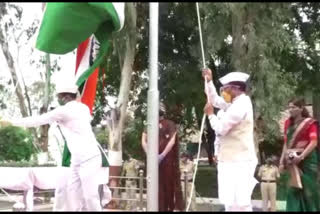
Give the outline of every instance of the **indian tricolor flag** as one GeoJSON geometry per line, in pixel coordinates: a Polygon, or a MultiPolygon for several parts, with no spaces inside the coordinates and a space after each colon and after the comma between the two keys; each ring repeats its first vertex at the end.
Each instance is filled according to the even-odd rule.
{"type": "MultiPolygon", "coordinates": [[[[81,76],[86,75],[86,73],[87,69],[92,66],[94,60],[95,60],[99,46],[99,44],[96,40],[94,36],[92,36],[86,40],[79,45],[77,49],[75,75],[78,81],[81,76]]],[[[81,96],[81,102],[85,104],[89,107],[91,114],[92,114],[95,98],[96,94],[96,90],[99,72],[99,68],[96,68],[90,76],[85,80],[83,84],[79,87],[81,96]]]]}
{"type": "Polygon", "coordinates": [[[65,54],[77,48],[83,44],[91,44],[93,36],[99,44],[99,50],[95,60],[93,61],[91,66],[84,68],[86,66],[81,66],[80,59],[78,67],[80,70],[76,72],[77,78],[77,85],[82,86],[83,84],[102,62],[109,48],[109,44],[112,32],[121,30],[124,23],[124,3],[100,3],[82,2],[80,3],[47,3],[45,12],[43,17],[36,44],[36,48],[47,53],[60,54],[65,54]]]}

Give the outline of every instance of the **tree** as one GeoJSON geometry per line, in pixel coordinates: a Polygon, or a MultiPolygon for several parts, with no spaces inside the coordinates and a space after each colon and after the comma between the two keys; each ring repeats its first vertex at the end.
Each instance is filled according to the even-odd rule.
{"type": "MultiPolygon", "coordinates": [[[[4,3],[1,6],[3,12],[1,15],[3,26],[0,31],[0,35],[4,38],[2,41],[1,46],[5,56],[13,82],[16,87],[15,92],[17,96],[20,108],[20,111],[23,117],[31,116],[34,110],[39,110],[40,114],[47,112],[49,104],[52,100],[52,96],[50,92],[51,85],[50,80],[51,73],[59,68],[56,59],[51,67],[50,63],[50,56],[41,57],[38,64],[35,59],[33,54],[34,52],[32,47],[31,49],[30,56],[30,65],[35,64],[40,68],[39,64],[46,65],[46,68],[44,80],[45,84],[36,81],[32,84],[28,83],[28,86],[24,80],[24,76],[21,68],[20,55],[23,46],[27,46],[30,40],[34,35],[39,25],[39,20],[35,19],[28,27],[23,26],[22,22],[21,22],[23,11],[19,5],[4,3]],[[17,53],[16,57],[12,57],[13,48],[16,47],[17,53]],[[39,109],[39,102],[41,106],[39,109]],[[27,106],[25,103],[26,100],[27,106]]],[[[47,151],[48,141],[48,124],[37,129],[33,128],[31,129],[37,145],[41,147],[42,151],[47,151]],[[38,135],[38,129],[39,131],[39,138],[38,135]]]]}
{"type": "Polygon", "coordinates": [[[315,119],[316,117],[319,122],[320,118],[320,101],[318,82],[320,78],[320,64],[319,59],[320,53],[319,44],[320,26],[319,22],[320,16],[320,8],[319,4],[310,2],[311,3],[306,3],[294,3],[292,9],[294,14],[294,18],[291,27],[294,29],[298,29],[301,37],[302,48],[297,47],[296,52],[300,53],[300,61],[305,62],[300,64],[298,72],[302,73],[299,78],[300,86],[298,90],[303,93],[305,91],[312,91],[313,109],[315,119]]]}
{"type": "MultiPolygon", "coordinates": [[[[9,50],[8,38],[10,38],[8,31],[13,28],[13,33],[17,32],[14,30],[19,30],[19,26],[14,25],[15,22],[10,18],[9,18],[8,22],[4,22],[4,26],[0,26],[0,44],[6,60],[9,68],[13,83],[16,89],[15,91],[17,96],[20,108],[20,111],[23,117],[28,117],[28,109],[24,102],[24,98],[20,84],[18,80],[17,70],[15,66],[14,58],[9,50]],[[17,27],[17,29],[14,28],[17,27]]],[[[4,16],[8,13],[8,9],[13,9],[15,13],[15,17],[19,21],[21,18],[22,12],[21,8],[13,4],[1,3],[0,8],[1,13],[0,16],[0,21],[4,21],[4,16]]],[[[30,116],[32,112],[31,109],[30,101],[27,88],[25,85],[24,81],[23,81],[26,99],[27,98],[29,109],[30,116]]],[[[34,136],[34,139],[37,143],[33,145],[39,145],[37,137],[37,133],[35,129],[31,127],[31,130],[34,136]]],[[[23,32],[22,30],[19,36],[15,37],[14,33],[13,36],[17,43],[19,39],[23,32]]],[[[28,37],[31,31],[35,32],[35,29],[26,31],[28,37]]],[[[18,54],[19,52],[19,45],[18,47],[18,54]]],[[[21,79],[23,80],[23,75],[21,79]]]]}
{"type": "MultiPolygon", "coordinates": [[[[9,50],[9,45],[5,36],[5,33],[8,28],[13,26],[13,23],[11,19],[8,24],[6,22],[4,28],[5,32],[1,26],[0,31],[0,41],[1,47],[7,62],[9,69],[13,82],[14,85],[16,85],[16,94],[18,98],[21,113],[24,117],[28,116],[27,109],[27,108],[24,101],[24,96],[23,96],[21,87],[18,81],[17,72],[14,65],[14,59],[11,54],[9,50]]],[[[1,13],[0,17],[0,21],[2,21],[4,16],[5,14],[6,16],[8,8],[7,3],[1,3],[0,6],[1,13]]],[[[15,8],[17,13],[17,18],[21,17],[22,10],[20,9],[15,8]]]]}

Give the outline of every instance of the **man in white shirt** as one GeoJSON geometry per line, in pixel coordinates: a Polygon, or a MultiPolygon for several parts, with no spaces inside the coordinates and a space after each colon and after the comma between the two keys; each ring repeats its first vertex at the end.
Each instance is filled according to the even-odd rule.
{"type": "Polygon", "coordinates": [[[102,160],[101,153],[98,147],[98,143],[92,130],[91,123],[92,118],[88,107],[84,104],[76,100],[78,88],[75,84],[68,83],[68,85],[57,85],[57,89],[58,99],[60,106],[53,110],[39,116],[35,116],[9,121],[13,126],[34,127],[52,123],[55,122],[60,126],[71,154],[71,163],[70,167],[71,173],[68,177],[67,184],[59,185],[67,187],[67,194],[65,202],[69,206],[65,211],[78,211],[82,210],[91,211],[102,211],[98,189],[99,183],[98,176],[94,176],[99,173],[102,165],[102,160]]]}
{"type": "Polygon", "coordinates": [[[203,70],[203,76],[207,82],[208,86],[208,95],[211,103],[207,103],[204,109],[205,113],[209,116],[210,125],[215,131],[218,136],[218,140],[219,149],[217,154],[218,158],[218,185],[219,199],[225,206],[226,211],[252,211],[251,200],[251,195],[254,187],[257,183],[254,174],[257,163],[257,159],[254,147],[253,130],[253,112],[251,100],[245,93],[246,87],[246,82],[250,75],[240,72],[232,72],[219,79],[222,84],[222,91],[230,97],[231,101],[230,103],[218,95],[216,90],[212,82],[212,73],[210,69],[203,70]],[[224,110],[223,115],[217,117],[214,113],[213,106],[224,110]]]}

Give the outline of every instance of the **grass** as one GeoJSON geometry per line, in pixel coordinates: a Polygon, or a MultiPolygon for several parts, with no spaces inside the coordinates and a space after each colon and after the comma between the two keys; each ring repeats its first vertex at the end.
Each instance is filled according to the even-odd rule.
{"type": "MultiPolygon", "coordinates": [[[[215,166],[214,167],[210,166],[198,166],[198,171],[196,176],[195,187],[196,185],[196,190],[199,194],[201,197],[218,198],[218,189],[217,174],[217,170],[215,166]]],[[[288,173],[283,173],[277,183],[277,200],[285,201],[286,197],[286,189],[288,177],[288,173]]],[[[254,200],[261,200],[261,195],[260,186],[259,182],[255,187],[253,191],[252,198],[254,200]]]]}

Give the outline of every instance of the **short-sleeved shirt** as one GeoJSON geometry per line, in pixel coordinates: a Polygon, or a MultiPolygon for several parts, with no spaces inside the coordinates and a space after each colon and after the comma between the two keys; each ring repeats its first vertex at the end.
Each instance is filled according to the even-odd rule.
{"type": "Polygon", "coordinates": [[[274,181],[281,176],[280,175],[278,167],[273,165],[262,165],[259,170],[258,175],[262,180],[273,181],[274,181]]]}

